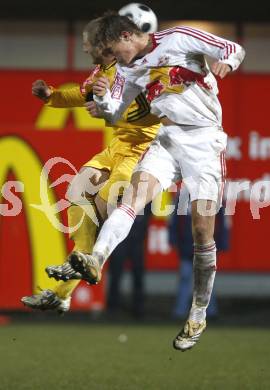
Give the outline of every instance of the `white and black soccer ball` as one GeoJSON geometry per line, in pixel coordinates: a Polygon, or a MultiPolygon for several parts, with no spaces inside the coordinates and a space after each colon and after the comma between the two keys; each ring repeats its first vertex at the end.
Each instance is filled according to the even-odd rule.
{"type": "Polygon", "coordinates": [[[127,16],[129,18],[139,27],[142,32],[149,33],[153,33],[157,31],[158,23],[157,17],[156,16],[152,9],[145,5],[140,3],[131,3],[119,9],[118,13],[123,16],[127,16]]]}

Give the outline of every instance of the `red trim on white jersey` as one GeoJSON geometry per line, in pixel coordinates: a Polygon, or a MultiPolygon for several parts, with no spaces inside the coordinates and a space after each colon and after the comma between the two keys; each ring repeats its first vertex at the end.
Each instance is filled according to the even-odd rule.
{"type": "Polygon", "coordinates": [[[126,213],[133,219],[137,218],[136,217],[136,215],[133,209],[130,207],[124,204],[121,204],[118,208],[122,210],[126,213]]]}
{"type": "Polygon", "coordinates": [[[234,52],[235,54],[236,50],[235,45],[227,42],[228,41],[221,41],[217,39],[211,35],[199,30],[193,29],[189,27],[176,27],[155,33],[154,36],[158,44],[162,39],[162,38],[168,35],[175,33],[175,32],[184,34],[200,40],[213,46],[219,47],[221,49],[225,49],[226,47],[226,54],[223,59],[227,59],[230,54],[234,52]]]}
{"type": "Polygon", "coordinates": [[[149,34],[149,36],[152,42],[152,48],[150,52],[154,50],[158,45],[157,41],[156,40],[155,35],[156,34],[153,33],[149,34]]]}
{"type": "MultiPolygon", "coordinates": [[[[185,27],[176,27],[172,29],[172,31],[161,35],[160,38],[161,40],[165,35],[169,35],[175,32],[177,32],[192,36],[201,40],[208,43],[218,47],[223,48],[225,47],[225,44],[223,42],[219,41],[216,40],[206,34],[202,33],[199,31],[195,30],[185,27]]],[[[158,40],[157,36],[156,39],[158,40]]]]}
{"type": "Polygon", "coordinates": [[[221,173],[222,182],[220,192],[219,199],[220,205],[222,202],[224,189],[226,178],[227,171],[226,167],[225,150],[223,150],[220,154],[221,173]]]}

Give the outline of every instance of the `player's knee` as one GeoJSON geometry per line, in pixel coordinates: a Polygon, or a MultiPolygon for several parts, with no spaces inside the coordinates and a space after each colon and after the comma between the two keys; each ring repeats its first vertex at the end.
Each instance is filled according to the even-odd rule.
{"type": "Polygon", "coordinates": [[[81,181],[84,187],[87,187],[92,186],[93,188],[92,192],[97,193],[98,191],[97,187],[99,187],[105,183],[108,179],[110,175],[109,171],[92,167],[87,167],[85,166],[80,169],[79,176],[81,177],[81,181]]]}
{"type": "Polygon", "coordinates": [[[135,212],[139,212],[144,208],[147,203],[153,199],[155,193],[156,193],[155,189],[155,185],[158,184],[158,181],[148,173],[141,171],[136,171],[132,176],[131,180],[131,184],[129,190],[130,194],[132,192],[131,202],[132,207],[137,211],[135,212]]]}
{"type": "Polygon", "coordinates": [[[129,190],[129,199],[130,199],[129,203],[134,210],[137,215],[141,210],[143,210],[146,204],[146,196],[141,190],[141,189],[136,186],[134,187],[130,187],[129,190]]]}
{"type": "Polygon", "coordinates": [[[108,174],[103,172],[97,169],[89,167],[83,167],[77,175],[73,179],[69,185],[67,192],[67,199],[72,203],[76,203],[81,202],[86,200],[97,193],[103,184],[107,179],[108,174]]]}
{"type": "Polygon", "coordinates": [[[83,196],[83,190],[81,186],[78,184],[80,184],[77,175],[76,175],[69,185],[67,190],[66,197],[71,203],[79,203],[83,196]]]}
{"type": "Polygon", "coordinates": [[[80,173],[78,173],[69,184],[66,195],[67,199],[72,203],[79,203],[87,199],[87,193],[88,195],[90,191],[89,188],[89,179],[80,173]]]}

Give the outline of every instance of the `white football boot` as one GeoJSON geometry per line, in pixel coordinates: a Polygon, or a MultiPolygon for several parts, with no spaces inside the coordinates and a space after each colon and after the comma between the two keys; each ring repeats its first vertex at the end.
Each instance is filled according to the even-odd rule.
{"type": "Polygon", "coordinates": [[[206,327],[206,320],[201,323],[194,322],[193,320],[188,320],[185,325],[184,327],[175,338],[173,342],[173,347],[178,350],[185,351],[192,348],[199,340],[200,337],[206,327]]]}
{"type": "Polygon", "coordinates": [[[49,290],[42,290],[41,293],[23,297],[21,299],[22,303],[26,306],[33,309],[45,311],[46,310],[50,310],[58,312],[59,314],[63,314],[68,311],[69,311],[71,302],[71,297],[64,299],[59,298],[53,291],[49,290]]]}

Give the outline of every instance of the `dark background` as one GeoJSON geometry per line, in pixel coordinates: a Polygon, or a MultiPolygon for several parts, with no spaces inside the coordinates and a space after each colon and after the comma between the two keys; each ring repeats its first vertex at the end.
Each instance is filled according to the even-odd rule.
{"type": "MultiPolygon", "coordinates": [[[[178,19],[201,20],[251,22],[266,22],[270,20],[270,2],[266,0],[255,1],[242,1],[228,0],[224,1],[202,0],[191,0],[187,1],[171,0],[156,0],[152,1],[141,1],[145,4],[154,9],[157,16],[163,20],[174,20],[178,19]]],[[[127,1],[115,0],[92,1],[88,0],[75,1],[73,0],[62,0],[41,2],[36,0],[15,0],[7,1],[1,2],[0,11],[0,19],[45,19],[64,20],[68,19],[72,20],[79,19],[84,20],[101,15],[105,11],[109,9],[117,10],[128,3],[127,1]]]]}

